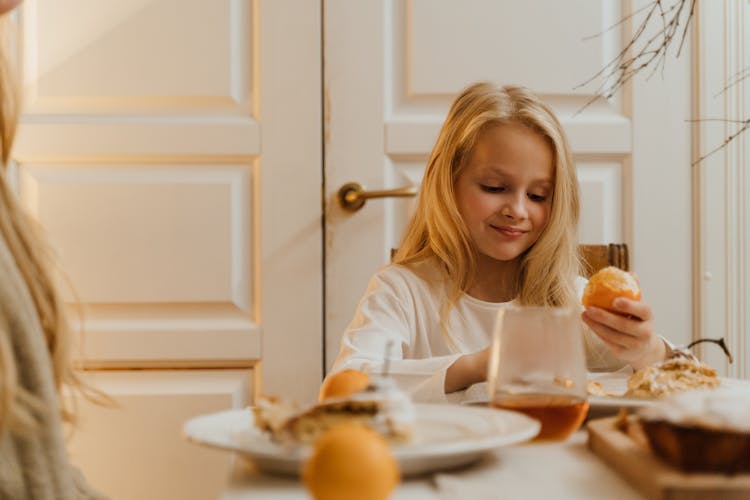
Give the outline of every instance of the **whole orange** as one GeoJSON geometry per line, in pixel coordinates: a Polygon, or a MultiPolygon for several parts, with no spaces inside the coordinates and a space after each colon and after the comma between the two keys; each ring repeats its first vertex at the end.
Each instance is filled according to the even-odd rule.
{"type": "Polygon", "coordinates": [[[324,381],[320,389],[319,396],[319,401],[329,398],[336,397],[345,397],[365,389],[369,383],[369,377],[366,373],[352,369],[348,369],[329,375],[324,381]]]}
{"type": "Polygon", "coordinates": [[[582,304],[587,307],[593,306],[616,312],[612,305],[613,301],[619,297],[624,297],[636,301],[641,299],[641,290],[635,278],[629,273],[616,267],[610,266],[602,269],[593,275],[586,286],[582,298],[582,304]]]}
{"type": "Polygon", "coordinates": [[[305,464],[303,471],[303,481],[315,500],[385,500],[401,479],[398,466],[385,439],[377,433],[361,424],[344,423],[333,427],[320,437],[314,444],[312,454],[305,464]]]}

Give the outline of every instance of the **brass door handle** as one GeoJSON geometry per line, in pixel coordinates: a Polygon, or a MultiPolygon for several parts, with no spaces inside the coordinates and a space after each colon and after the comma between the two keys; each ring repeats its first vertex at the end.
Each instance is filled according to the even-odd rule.
{"type": "Polygon", "coordinates": [[[417,195],[418,189],[416,186],[410,186],[389,190],[377,190],[367,191],[359,184],[355,182],[351,182],[344,185],[339,189],[338,194],[339,203],[344,210],[354,212],[363,207],[367,199],[375,198],[394,197],[412,197],[417,195]]]}

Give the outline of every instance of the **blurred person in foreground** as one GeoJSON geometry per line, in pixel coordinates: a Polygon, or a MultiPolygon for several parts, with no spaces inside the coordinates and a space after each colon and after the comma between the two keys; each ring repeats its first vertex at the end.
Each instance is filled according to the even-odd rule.
{"type": "Polygon", "coordinates": [[[19,113],[18,84],[13,66],[7,56],[8,29],[10,24],[9,14],[21,0],[0,0],[0,49],[0,172],[0,499],[86,499],[103,497],[88,486],[81,473],[69,463],[64,437],[62,422],[73,423],[75,415],[61,397],[63,386],[77,391],[84,386],[73,370],[71,358],[71,330],[67,322],[62,298],[55,287],[51,255],[35,221],[24,212],[9,185],[7,167],[19,113]]]}

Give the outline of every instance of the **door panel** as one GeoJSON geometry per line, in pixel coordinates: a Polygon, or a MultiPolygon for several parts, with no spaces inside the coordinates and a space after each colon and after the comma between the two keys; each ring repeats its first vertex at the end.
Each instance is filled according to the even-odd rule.
{"type": "Polygon", "coordinates": [[[571,90],[582,81],[580,75],[589,75],[598,71],[606,48],[600,43],[582,43],[581,39],[586,35],[595,35],[603,30],[602,20],[609,16],[604,11],[612,6],[611,2],[580,0],[561,2],[546,0],[531,2],[507,2],[492,0],[475,0],[459,3],[448,0],[407,0],[403,5],[393,4],[397,15],[404,15],[405,32],[403,53],[407,54],[408,96],[413,97],[425,95],[454,96],[470,81],[491,80],[505,82],[520,82],[542,94],[585,94],[584,90],[571,90]]]}
{"type": "MultiPolygon", "coordinates": [[[[136,114],[187,114],[224,116],[231,114],[248,119],[255,90],[252,85],[253,33],[257,21],[251,13],[252,3],[246,0],[225,0],[213,2],[208,16],[205,3],[195,0],[131,0],[127,2],[99,2],[95,0],[73,0],[63,5],[53,0],[29,0],[24,9],[25,50],[28,114],[54,113],[131,115],[136,114]]],[[[239,136],[244,124],[239,119],[235,127],[239,136]]]]}
{"type": "Polygon", "coordinates": [[[582,219],[579,231],[579,239],[581,243],[607,243],[624,241],[622,199],[623,184],[622,179],[622,162],[601,160],[580,160],[576,163],[581,196],[581,207],[582,219]]]}
{"type": "Polygon", "coordinates": [[[251,276],[251,173],[244,166],[96,164],[89,166],[46,165],[29,163],[22,168],[21,194],[27,201],[31,212],[43,221],[49,235],[56,243],[67,272],[74,276],[79,297],[87,303],[122,303],[209,302],[228,303],[248,312],[252,303],[251,276]],[[235,284],[233,277],[247,277],[235,284]],[[195,244],[202,239],[212,244],[195,244]]]}

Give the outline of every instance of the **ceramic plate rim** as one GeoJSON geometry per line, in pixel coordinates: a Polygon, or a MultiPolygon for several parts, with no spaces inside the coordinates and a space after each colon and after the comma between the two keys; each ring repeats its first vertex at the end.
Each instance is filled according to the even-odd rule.
{"type": "MultiPolygon", "coordinates": [[[[490,408],[468,407],[456,405],[434,404],[415,404],[421,419],[435,418],[435,422],[440,422],[433,412],[442,412],[442,418],[451,418],[450,413],[459,413],[458,417],[473,415],[486,421],[493,431],[448,442],[403,444],[395,444],[392,448],[393,455],[403,467],[410,468],[415,460],[460,458],[468,455],[476,456],[501,447],[529,440],[538,434],[540,427],[538,422],[520,413],[490,408]],[[497,426],[509,427],[506,432],[494,432],[497,426]]],[[[188,441],[202,446],[234,452],[252,459],[279,461],[289,464],[303,460],[311,453],[311,446],[302,446],[285,448],[274,443],[257,441],[260,446],[272,446],[267,449],[248,447],[248,442],[242,443],[231,434],[246,431],[252,431],[252,412],[250,408],[223,411],[195,416],[184,423],[182,429],[182,435],[188,441]],[[205,430],[214,423],[224,423],[228,428],[216,431],[218,437],[207,436],[205,430]]]]}
{"type": "Polygon", "coordinates": [[[523,425],[525,428],[508,433],[489,435],[446,443],[410,445],[394,445],[393,450],[395,458],[423,456],[428,452],[431,457],[465,453],[486,451],[530,439],[534,437],[539,433],[541,426],[539,422],[520,413],[506,410],[490,408],[465,408],[458,405],[432,404],[415,404],[418,409],[441,412],[448,411],[462,413],[472,412],[491,420],[516,422],[519,426],[523,425]],[[466,445],[470,443],[473,445],[469,450],[466,445]]]}
{"type": "MultiPolygon", "coordinates": [[[[587,399],[591,409],[604,409],[624,407],[629,408],[637,408],[651,405],[656,403],[659,400],[655,398],[628,398],[621,396],[588,396],[587,399]]],[[[478,405],[487,406],[489,402],[488,398],[473,398],[467,400],[461,401],[460,405],[472,407],[477,407],[478,405]]]]}
{"type": "MultiPolygon", "coordinates": [[[[626,397],[623,395],[599,396],[590,394],[587,398],[591,409],[598,410],[624,408],[629,408],[634,409],[654,405],[663,399],[654,397],[650,398],[640,398],[626,397]]],[[[606,377],[612,380],[625,382],[627,377],[616,372],[593,372],[594,376],[589,375],[589,381],[599,381],[606,377]]],[[[721,383],[721,387],[735,387],[739,385],[745,386],[746,381],[730,377],[720,377],[721,383]]],[[[460,402],[461,405],[469,406],[476,405],[488,405],[489,401],[487,396],[470,398],[460,402]]]]}
{"type": "Polygon", "coordinates": [[[620,396],[589,396],[588,400],[591,408],[596,409],[603,408],[618,408],[622,407],[627,408],[638,408],[655,404],[658,400],[655,398],[632,398],[620,396]]]}

